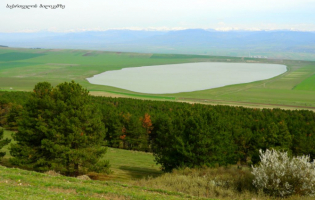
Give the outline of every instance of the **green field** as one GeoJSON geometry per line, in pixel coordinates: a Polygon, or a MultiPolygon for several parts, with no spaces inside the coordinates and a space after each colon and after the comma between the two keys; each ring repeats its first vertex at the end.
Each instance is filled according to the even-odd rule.
{"type": "Polygon", "coordinates": [[[186,101],[216,104],[239,105],[257,107],[275,107],[297,109],[297,108],[308,109],[315,109],[314,75],[315,71],[315,62],[305,61],[256,59],[252,58],[189,55],[167,54],[146,54],[79,50],[36,49],[24,49],[0,48],[0,90],[16,91],[18,90],[31,91],[36,83],[43,81],[47,81],[55,85],[65,81],[74,80],[90,90],[92,95],[99,95],[119,97],[126,97],[165,100],[186,101]],[[268,63],[283,64],[288,67],[288,71],[280,76],[271,79],[244,84],[232,85],[219,88],[200,91],[157,95],[137,93],[122,89],[108,86],[94,85],[90,84],[86,79],[102,72],[110,70],[118,70],[124,68],[131,67],[196,62],[227,62],[268,63]]]}
{"type": "Polygon", "coordinates": [[[312,76],[306,79],[301,83],[297,85],[294,89],[297,90],[304,90],[315,91],[315,75],[312,76]]]}

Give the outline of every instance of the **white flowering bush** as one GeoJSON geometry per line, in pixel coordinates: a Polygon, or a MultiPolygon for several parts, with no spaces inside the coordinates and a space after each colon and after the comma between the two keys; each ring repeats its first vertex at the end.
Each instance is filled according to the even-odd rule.
{"type": "Polygon", "coordinates": [[[310,162],[310,156],[298,156],[292,158],[288,156],[287,152],[283,152],[275,150],[266,150],[266,152],[260,151],[260,155],[261,163],[256,167],[252,167],[252,173],[255,177],[253,181],[253,185],[260,190],[271,195],[285,197],[293,194],[302,195],[306,195],[315,196],[315,165],[314,161],[310,162]]]}

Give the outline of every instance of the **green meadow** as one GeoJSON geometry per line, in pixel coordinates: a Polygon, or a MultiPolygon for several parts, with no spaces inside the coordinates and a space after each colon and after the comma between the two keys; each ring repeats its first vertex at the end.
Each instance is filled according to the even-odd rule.
{"type": "Polygon", "coordinates": [[[173,54],[151,54],[129,53],[99,51],[77,50],[35,49],[0,48],[0,90],[15,91],[31,91],[36,83],[43,81],[47,81],[55,85],[65,81],[74,80],[91,91],[91,94],[96,95],[149,99],[197,102],[216,104],[221,104],[263,107],[275,107],[297,109],[295,108],[315,109],[315,100],[314,84],[315,62],[291,60],[274,60],[249,58],[239,57],[185,55],[173,54]],[[170,94],[143,94],[109,86],[92,85],[85,79],[96,74],[111,70],[118,70],[123,68],[156,65],[184,63],[191,62],[233,62],[256,63],[269,63],[286,65],[288,69],[286,73],[270,79],[266,80],[243,84],[232,85],[219,88],[199,91],[170,94]]]}

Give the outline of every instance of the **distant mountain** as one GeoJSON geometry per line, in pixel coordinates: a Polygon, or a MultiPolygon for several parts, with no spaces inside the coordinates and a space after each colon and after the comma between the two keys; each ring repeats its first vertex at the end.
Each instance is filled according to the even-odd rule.
{"type": "Polygon", "coordinates": [[[90,49],[116,51],[127,51],[153,53],[178,53],[197,54],[228,55],[241,56],[254,54],[257,55],[271,55],[271,53],[298,53],[315,54],[315,32],[287,31],[288,30],[275,31],[221,31],[198,29],[186,29],[188,30],[168,31],[146,31],[124,30],[93,31],[66,33],[39,32],[37,33],[0,33],[0,44],[14,47],[43,48],[61,48],[90,49]]]}
{"type": "Polygon", "coordinates": [[[146,38],[163,34],[166,32],[158,31],[144,31],[122,30],[109,30],[107,31],[92,31],[80,32],[60,33],[48,32],[26,33],[0,33],[0,42],[5,43],[11,46],[16,46],[23,45],[20,47],[31,47],[38,46],[39,43],[44,47],[48,47],[52,46],[55,47],[58,45],[62,45],[62,47],[70,48],[74,45],[82,45],[83,48],[87,44],[103,44],[122,43],[146,38]]]}
{"type": "Polygon", "coordinates": [[[256,45],[283,45],[287,46],[304,45],[315,44],[315,34],[311,32],[282,31],[243,31],[217,32],[212,32],[200,29],[192,29],[190,30],[172,31],[167,33],[163,35],[156,36],[145,39],[139,42],[151,44],[178,45],[182,44],[189,45],[199,45],[197,44],[210,45],[229,46],[231,47],[235,46],[256,45]]]}

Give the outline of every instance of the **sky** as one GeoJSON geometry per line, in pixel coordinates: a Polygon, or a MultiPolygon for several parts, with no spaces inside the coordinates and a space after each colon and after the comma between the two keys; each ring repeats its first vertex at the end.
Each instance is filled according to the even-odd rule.
{"type": "Polygon", "coordinates": [[[64,32],[89,31],[101,31],[111,29],[155,30],[174,30],[198,28],[204,29],[229,30],[275,30],[282,29],[306,31],[315,31],[315,0],[57,0],[0,0],[0,32],[37,32],[41,31],[64,32]],[[62,4],[65,8],[50,9],[40,8],[41,3],[43,5],[55,5],[62,4]],[[34,5],[36,4],[37,8],[23,9],[16,7],[12,9],[12,5],[34,5]]]}

